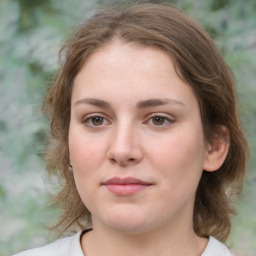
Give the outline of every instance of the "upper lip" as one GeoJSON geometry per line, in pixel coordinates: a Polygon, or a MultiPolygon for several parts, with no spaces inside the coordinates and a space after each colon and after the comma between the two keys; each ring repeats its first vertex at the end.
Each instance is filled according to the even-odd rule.
{"type": "Polygon", "coordinates": [[[135,184],[148,185],[152,185],[151,183],[144,181],[141,180],[136,178],[130,177],[121,178],[117,177],[114,177],[107,180],[108,181],[103,182],[103,185],[122,185],[135,184]]]}

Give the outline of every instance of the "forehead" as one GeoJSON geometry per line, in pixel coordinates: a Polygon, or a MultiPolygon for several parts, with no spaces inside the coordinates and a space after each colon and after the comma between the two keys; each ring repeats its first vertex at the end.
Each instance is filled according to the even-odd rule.
{"type": "Polygon", "coordinates": [[[123,65],[127,65],[130,60],[133,65],[126,66],[126,71],[130,70],[134,72],[139,69],[139,65],[142,68],[157,64],[162,68],[172,68],[173,62],[171,56],[165,51],[155,46],[151,46],[140,44],[133,42],[126,42],[120,39],[116,39],[111,41],[105,45],[95,50],[86,60],[82,67],[82,69],[88,68],[89,64],[91,66],[96,63],[98,69],[103,69],[106,67],[112,67],[114,72],[118,66],[120,72],[123,65]],[[157,61],[162,63],[161,67],[157,61]],[[98,65],[100,61],[102,65],[98,65]],[[131,68],[136,67],[136,70],[131,68]],[[138,67],[135,65],[139,63],[138,67]]]}
{"type": "MultiPolygon", "coordinates": [[[[122,76],[127,79],[134,80],[135,76],[139,73],[141,78],[146,75],[150,72],[153,76],[156,72],[158,76],[160,71],[166,70],[167,72],[173,69],[173,63],[170,56],[164,51],[159,48],[150,46],[143,45],[132,42],[127,43],[121,40],[117,39],[112,41],[105,45],[99,48],[87,57],[80,70],[76,76],[74,82],[74,84],[81,82],[81,77],[88,79],[93,78],[99,80],[103,78],[103,76],[110,75],[111,73],[111,77],[106,77],[113,80],[118,77],[119,78],[122,76]],[[97,73],[97,77],[93,76],[97,73]]],[[[164,73],[162,71],[162,76],[164,73]]]]}
{"type": "Polygon", "coordinates": [[[129,97],[138,101],[143,100],[147,100],[147,98],[166,98],[167,95],[172,98],[179,97],[185,101],[189,101],[189,99],[194,97],[191,87],[184,82],[177,74],[174,67],[173,62],[169,54],[159,48],[155,47],[139,45],[134,43],[125,43],[121,41],[115,41],[99,49],[90,56],[86,61],[75,79],[73,95],[76,98],[84,94],[91,94],[88,96],[105,98],[111,96],[124,98],[129,97]]]}

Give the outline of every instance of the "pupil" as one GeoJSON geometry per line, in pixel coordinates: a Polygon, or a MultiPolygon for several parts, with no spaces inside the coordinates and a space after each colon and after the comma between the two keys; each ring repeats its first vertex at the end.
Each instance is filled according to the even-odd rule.
{"type": "Polygon", "coordinates": [[[153,119],[153,123],[157,125],[160,125],[164,123],[164,118],[162,117],[154,117],[153,119]]]}
{"type": "Polygon", "coordinates": [[[103,122],[103,118],[101,117],[94,117],[92,120],[93,124],[96,125],[101,125],[103,122]]]}

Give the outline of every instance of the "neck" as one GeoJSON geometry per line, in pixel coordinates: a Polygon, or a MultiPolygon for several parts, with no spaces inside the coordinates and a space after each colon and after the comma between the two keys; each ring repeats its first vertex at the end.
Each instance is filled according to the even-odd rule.
{"type": "Polygon", "coordinates": [[[185,229],[183,228],[189,226],[182,223],[176,223],[176,225],[165,225],[162,227],[153,231],[146,231],[138,233],[133,233],[121,232],[105,226],[103,227],[96,222],[94,225],[94,229],[82,238],[82,248],[86,256],[106,255],[107,256],[124,256],[128,255],[139,256],[172,256],[170,255],[181,256],[186,255],[197,256],[201,255],[207,244],[208,239],[199,237],[194,233],[192,225],[185,229]]]}

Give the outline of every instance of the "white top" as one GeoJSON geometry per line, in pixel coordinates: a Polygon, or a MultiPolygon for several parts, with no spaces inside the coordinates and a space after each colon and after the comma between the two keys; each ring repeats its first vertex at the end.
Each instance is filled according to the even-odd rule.
{"type": "MultiPolygon", "coordinates": [[[[83,232],[80,232],[74,235],[74,236],[61,239],[58,240],[52,243],[45,246],[25,251],[12,256],[84,256],[81,246],[80,241],[81,233],[83,232]]],[[[210,237],[206,248],[201,256],[232,256],[229,250],[224,244],[212,237],[210,237]]]]}

